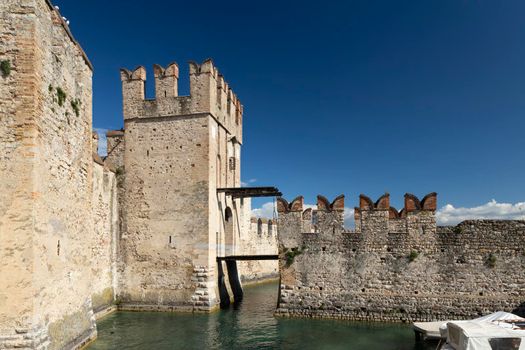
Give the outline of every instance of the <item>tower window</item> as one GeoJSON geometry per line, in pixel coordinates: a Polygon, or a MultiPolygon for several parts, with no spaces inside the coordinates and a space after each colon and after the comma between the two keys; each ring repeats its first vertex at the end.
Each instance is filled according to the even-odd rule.
{"type": "Polygon", "coordinates": [[[236,161],[235,157],[230,157],[229,160],[229,170],[231,170],[231,171],[236,169],[236,161]]]}
{"type": "Polygon", "coordinates": [[[257,233],[260,237],[262,234],[262,226],[263,224],[261,219],[259,218],[257,222],[257,233]]]}

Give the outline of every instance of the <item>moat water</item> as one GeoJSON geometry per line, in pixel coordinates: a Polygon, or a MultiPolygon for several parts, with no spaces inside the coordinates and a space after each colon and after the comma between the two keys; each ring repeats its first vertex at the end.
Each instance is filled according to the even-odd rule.
{"type": "Polygon", "coordinates": [[[109,349],[279,349],[314,349],[387,350],[426,350],[435,349],[435,344],[415,344],[414,334],[409,325],[396,324],[364,323],[331,320],[274,318],[273,313],[276,306],[278,286],[275,282],[245,288],[245,298],[238,308],[232,308],[211,314],[153,313],[117,312],[100,321],[98,325],[98,338],[89,348],[90,350],[109,349]]]}

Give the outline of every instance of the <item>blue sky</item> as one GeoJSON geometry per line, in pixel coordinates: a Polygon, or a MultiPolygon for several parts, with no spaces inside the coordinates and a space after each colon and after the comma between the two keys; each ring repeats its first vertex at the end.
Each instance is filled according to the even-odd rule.
{"type": "MultiPolygon", "coordinates": [[[[369,0],[332,2],[284,1],[221,1],[76,1],[55,0],[63,15],[71,21],[70,28],[94,64],[94,126],[98,128],[122,128],[121,95],[119,68],[143,65],[148,69],[148,95],[152,97],[152,65],[177,61],[181,67],[180,94],[188,94],[187,61],[212,58],[245,106],[242,178],[251,185],[276,185],[288,200],[302,193],[308,203],[313,203],[318,192],[330,198],[344,192],[348,207],[356,206],[359,192],[376,199],[384,192],[390,192],[393,206],[401,208],[404,192],[411,192],[419,196],[434,191],[438,192],[438,205],[471,208],[507,203],[519,217],[525,216],[525,117],[525,20],[525,2],[519,0],[491,1],[444,0],[424,1],[379,1],[369,0]]],[[[256,200],[255,206],[261,206],[268,200],[256,200]]]]}

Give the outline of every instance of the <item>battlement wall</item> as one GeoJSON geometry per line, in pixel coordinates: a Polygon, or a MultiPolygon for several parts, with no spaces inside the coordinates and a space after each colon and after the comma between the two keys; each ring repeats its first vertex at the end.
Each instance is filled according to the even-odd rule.
{"type": "Polygon", "coordinates": [[[243,107],[240,101],[213,63],[210,58],[201,64],[189,62],[190,88],[190,96],[179,96],[178,89],[179,68],[177,63],[171,63],[165,68],[159,65],[154,65],[155,93],[155,99],[145,99],[146,70],[142,65],[131,71],[125,68],[121,69],[121,78],[122,84],[124,120],[143,118],[186,116],[204,114],[210,114],[231,134],[237,137],[238,142],[242,143],[242,125],[243,107]]]}
{"type": "Polygon", "coordinates": [[[505,310],[523,314],[525,310],[525,221],[470,220],[453,227],[440,227],[435,224],[436,195],[432,193],[421,200],[410,194],[405,195],[405,206],[397,218],[390,207],[388,195],[382,196],[376,203],[361,195],[357,220],[361,221],[354,231],[344,230],[343,224],[344,197],[340,196],[331,203],[319,195],[317,210],[303,209],[301,196],[289,204],[283,199],[279,199],[279,268],[281,276],[281,291],[277,314],[291,316],[331,317],[360,320],[395,321],[433,320],[470,318],[498,310],[505,310]]]}
{"type": "Polygon", "coordinates": [[[375,202],[365,195],[361,194],[359,198],[359,207],[355,207],[354,213],[356,232],[360,232],[365,229],[374,220],[379,220],[383,225],[387,224],[388,232],[397,233],[414,233],[413,230],[425,230],[431,232],[435,232],[435,220],[427,225],[418,225],[421,221],[434,216],[433,214],[436,210],[437,194],[433,193],[427,194],[421,201],[415,195],[408,193],[404,195],[404,208],[399,211],[390,205],[390,195],[386,193],[375,202]]]}

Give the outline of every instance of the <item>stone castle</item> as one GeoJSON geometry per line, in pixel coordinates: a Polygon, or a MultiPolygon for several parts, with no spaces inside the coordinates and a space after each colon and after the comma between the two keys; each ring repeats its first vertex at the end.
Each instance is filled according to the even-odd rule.
{"type": "Polygon", "coordinates": [[[178,96],[179,65],[154,66],[155,99],[145,99],[146,68],[121,69],[124,128],[107,132],[107,158],[97,155],[98,136],[92,132],[92,65],[61,16],[49,0],[3,0],[0,4],[0,254],[2,265],[0,272],[0,349],[75,349],[95,339],[97,319],[114,310],[136,310],[208,312],[242,299],[242,283],[281,277],[278,315],[384,320],[431,319],[448,316],[466,317],[497,308],[522,311],[524,298],[524,221],[467,221],[455,227],[438,227],[435,220],[436,193],[430,194],[420,201],[414,195],[405,196],[405,208],[399,212],[390,206],[388,194],[374,202],[362,195],[355,212],[356,230],[343,229],[344,196],[330,202],[320,195],[316,209],[303,210],[302,196],[289,203],[280,197],[277,202],[278,219],[251,219],[251,196],[279,196],[276,188],[242,188],[240,178],[243,117],[243,107],[211,60],[189,66],[190,96],[178,96]]]}
{"type": "Polygon", "coordinates": [[[2,71],[0,78],[0,179],[0,253],[2,264],[0,271],[0,348],[51,349],[78,348],[96,337],[96,319],[117,308],[127,310],[171,310],[209,312],[242,298],[242,283],[278,277],[277,261],[250,261],[218,260],[230,256],[277,254],[276,228],[272,221],[252,220],[250,197],[235,192],[240,186],[243,106],[210,59],[201,64],[190,63],[190,96],[178,96],[178,67],[175,62],[166,67],[154,66],[155,100],[145,99],[146,69],[140,67],[132,71],[121,69],[124,129],[108,132],[108,156],[103,159],[96,154],[98,138],[92,131],[92,65],[59,13],[48,0],[5,0],[0,3],[0,58],[2,71]]]}

